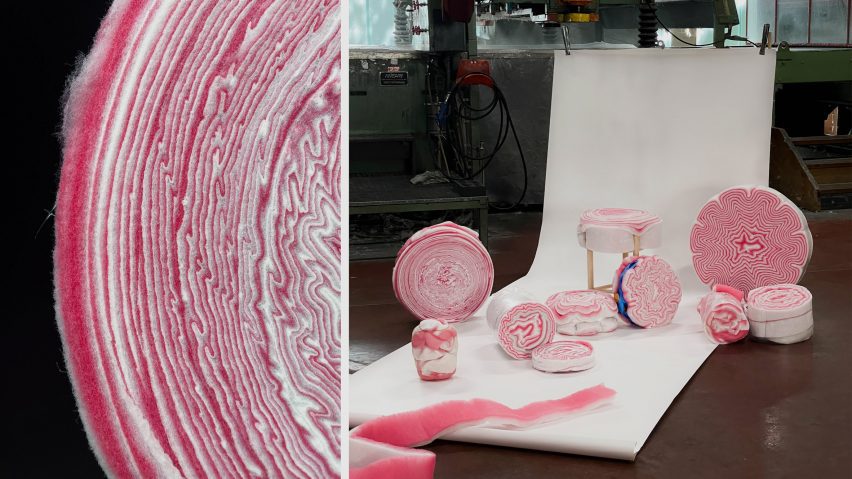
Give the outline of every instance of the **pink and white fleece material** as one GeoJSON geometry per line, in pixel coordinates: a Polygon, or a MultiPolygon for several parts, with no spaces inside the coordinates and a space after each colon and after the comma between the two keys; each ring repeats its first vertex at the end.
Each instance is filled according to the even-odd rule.
{"type": "Polygon", "coordinates": [[[493,283],[494,271],[490,255],[479,239],[477,233],[470,229],[451,222],[446,222],[420,230],[408,239],[398,253],[392,276],[394,291],[397,298],[417,319],[439,319],[451,323],[467,320],[489,297],[493,283]]]}
{"type": "Polygon", "coordinates": [[[614,331],[618,325],[618,313],[616,304],[612,294],[595,290],[575,290],[558,292],[547,298],[546,305],[552,310],[558,333],[577,336],[590,336],[614,331]]]}
{"type": "Polygon", "coordinates": [[[791,344],[809,339],[813,334],[814,328],[812,296],[807,288],[793,284],[781,284],[753,289],[748,295],[747,306],[747,314],[750,325],[752,337],[759,340],[783,344],[791,344]]]}
{"type": "Polygon", "coordinates": [[[529,359],[533,350],[538,347],[552,341],[556,332],[556,326],[549,308],[543,304],[525,302],[513,306],[502,314],[497,324],[497,339],[499,344],[508,355],[514,359],[529,359]]]}
{"type": "Polygon", "coordinates": [[[458,349],[458,335],[456,330],[452,325],[442,321],[429,319],[421,321],[412,334],[411,346],[416,368],[419,376],[423,380],[430,381],[447,379],[453,376],[456,370],[458,349]]]}
{"type": "Polygon", "coordinates": [[[754,288],[784,283],[796,283],[801,279],[810,260],[813,248],[813,240],[805,217],[798,207],[777,190],[761,186],[738,186],[724,190],[709,200],[700,210],[691,231],[690,244],[694,268],[701,281],[708,285],[725,284],[746,292],[754,288]]]}
{"type": "Polygon", "coordinates": [[[575,341],[556,341],[536,348],[532,353],[532,362],[535,369],[545,372],[569,372],[580,371],[589,369],[595,365],[594,349],[591,343],[584,341],[575,341]]]}
{"type": "Polygon", "coordinates": [[[229,0],[189,2],[118,1],[113,4],[99,29],[91,52],[70,85],[63,129],[63,162],[57,202],[55,269],[56,310],[70,377],[90,443],[107,475],[115,478],[194,477],[334,477],[340,475],[340,144],[340,10],[338,1],[229,0]]]}
{"type": "Polygon", "coordinates": [[[581,247],[597,252],[608,253],[619,253],[633,251],[634,247],[634,235],[639,237],[639,244],[641,249],[661,247],[662,241],[662,220],[657,216],[642,210],[618,208],[603,208],[584,211],[581,215],[577,231],[579,243],[581,247]]]}
{"type": "Polygon", "coordinates": [[[742,292],[726,285],[717,284],[712,291],[700,299],[697,309],[703,323],[705,335],[713,342],[720,344],[727,344],[739,341],[748,336],[749,330],[749,323],[746,315],[742,292]]]}
{"type": "Polygon", "coordinates": [[[670,324],[674,318],[682,298],[682,289],[677,274],[667,262],[658,256],[627,257],[615,273],[613,284],[620,316],[629,323],[643,328],[660,327],[670,324]]]}
{"type": "Polygon", "coordinates": [[[350,431],[350,479],[394,479],[399,478],[428,479],[434,476],[435,453],[410,448],[425,445],[446,434],[462,428],[480,425],[509,429],[518,429],[555,420],[560,420],[602,405],[615,395],[615,391],[599,384],[559,399],[536,402],[514,409],[500,403],[485,399],[459,400],[447,401],[420,409],[377,418],[366,422],[350,431]]]}

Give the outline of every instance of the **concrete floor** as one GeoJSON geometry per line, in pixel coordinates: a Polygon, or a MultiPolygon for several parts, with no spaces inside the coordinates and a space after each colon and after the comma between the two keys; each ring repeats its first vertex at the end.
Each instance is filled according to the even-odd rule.
{"type": "MultiPolygon", "coordinates": [[[[815,336],[811,341],[789,346],[768,345],[750,341],[718,348],[674,401],[634,463],[523,450],[440,441],[427,447],[439,454],[435,478],[477,478],[560,477],[567,473],[572,477],[852,477],[852,301],[852,209],[806,214],[814,237],[814,255],[802,282],[814,295],[815,336]]],[[[350,370],[354,372],[407,343],[416,321],[394,298],[391,282],[393,259],[350,262],[350,370]]],[[[534,257],[541,221],[541,213],[515,213],[490,216],[491,252],[495,267],[495,291],[527,273],[534,257]]]]}

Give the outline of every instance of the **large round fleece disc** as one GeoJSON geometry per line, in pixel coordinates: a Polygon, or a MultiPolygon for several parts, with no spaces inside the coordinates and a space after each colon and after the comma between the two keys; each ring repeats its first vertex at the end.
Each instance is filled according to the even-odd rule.
{"type": "Polygon", "coordinates": [[[91,51],[70,87],[63,132],[64,152],[57,204],[55,267],[57,311],[70,377],[92,448],[108,476],[125,478],[234,477],[330,477],[340,475],[340,295],[339,10],[337,2],[301,1],[212,0],[199,2],[115,2],[104,20],[91,51]]]}
{"type": "Polygon", "coordinates": [[[708,285],[725,284],[747,292],[754,288],[783,283],[797,283],[803,275],[812,253],[812,237],[805,218],[801,211],[782,194],[773,189],[760,186],[739,186],[727,189],[710,199],[701,209],[691,230],[690,241],[694,267],[700,280],[708,285]]]}
{"type": "Polygon", "coordinates": [[[657,327],[667,325],[673,320],[682,297],[682,290],[678,276],[669,264],[658,256],[641,256],[626,258],[616,272],[613,284],[617,295],[619,312],[624,319],[633,324],[644,328],[657,327]]]}
{"type": "Polygon", "coordinates": [[[437,319],[449,322],[466,321],[488,298],[493,284],[494,270],[490,256],[474,231],[451,222],[445,222],[420,230],[409,238],[398,253],[393,272],[393,286],[396,297],[407,309],[419,319],[437,319]]]}

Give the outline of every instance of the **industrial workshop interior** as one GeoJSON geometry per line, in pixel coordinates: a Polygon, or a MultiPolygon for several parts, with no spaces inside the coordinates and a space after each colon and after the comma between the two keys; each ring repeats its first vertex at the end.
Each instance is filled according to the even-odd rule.
{"type": "Polygon", "coordinates": [[[427,0],[350,0],[348,25],[349,443],[350,477],[518,478],[530,477],[643,477],[666,478],[852,477],[852,153],[852,17],[848,0],[549,0],[522,2],[427,0]]]}

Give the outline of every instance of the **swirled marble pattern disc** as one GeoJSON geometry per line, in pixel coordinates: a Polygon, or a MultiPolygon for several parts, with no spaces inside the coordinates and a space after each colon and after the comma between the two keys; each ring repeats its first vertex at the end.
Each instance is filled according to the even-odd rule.
{"type": "Polygon", "coordinates": [[[628,322],[644,328],[659,327],[667,325],[672,322],[682,299],[682,288],[677,274],[667,262],[658,256],[627,257],[617,270],[613,282],[621,308],[619,314],[628,322]]]}
{"type": "Polygon", "coordinates": [[[556,341],[540,346],[532,351],[532,360],[534,368],[544,372],[570,372],[586,370],[594,366],[594,348],[589,342],[583,341],[556,341]]]}
{"type": "Polygon", "coordinates": [[[691,230],[690,243],[695,271],[702,282],[709,285],[726,284],[746,292],[758,287],[784,283],[797,283],[803,275],[811,256],[813,246],[812,237],[802,211],[781,193],[773,189],[760,186],[738,186],[727,189],[710,199],[701,209],[691,230]]]}
{"type": "Polygon", "coordinates": [[[502,316],[497,325],[497,334],[498,342],[509,356],[515,359],[529,359],[534,349],[544,344],[551,342],[556,332],[556,327],[550,311],[545,305],[538,303],[522,303],[512,308],[502,316]]]}
{"type": "Polygon", "coordinates": [[[55,260],[56,308],[70,375],[89,440],[103,468],[110,477],[326,477],[339,476],[340,386],[339,93],[339,22],[337,1],[217,1],[191,2],[115,2],[103,22],[90,53],[70,87],[63,128],[64,156],[58,198],[55,260]]]}

